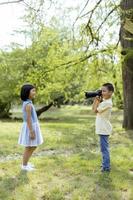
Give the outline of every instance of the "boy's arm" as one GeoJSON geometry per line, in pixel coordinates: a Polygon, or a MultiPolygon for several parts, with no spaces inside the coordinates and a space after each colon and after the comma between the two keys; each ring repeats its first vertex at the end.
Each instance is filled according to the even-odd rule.
{"type": "Polygon", "coordinates": [[[97,108],[100,102],[100,98],[99,97],[95,97],[92,107],[92,109],[96,114],[98,112],[97,108]]]}
{"type": "Polygon", "coordinates": [[[112,109],[112,103],[108,102],[103,102],[102,106],[100,106],[97,108],[97,112],[100,113],[102,113],[109,109],[112,109]]]}
{"type": "Polygon", "coordinates": [[[106,107],[101,109],[97,109],[98,114],[99,113],[102,113],[107,110],[111,108],[112,108],[112,106],[108,106],[106,107]]]}

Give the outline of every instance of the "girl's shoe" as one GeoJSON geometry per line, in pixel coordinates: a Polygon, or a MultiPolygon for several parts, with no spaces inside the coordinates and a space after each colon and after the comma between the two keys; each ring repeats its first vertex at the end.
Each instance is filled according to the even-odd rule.
{"type": "Polygon", "coordinates": [[[26,165],[22,165],[21,169],[25,171],[33,171],[36,170],[28,165],[24,166],[26,165]]]}
{"type": "Polygon", "coordinates": [[[27,164],[27,165],[33,168],[35,167],[34,164],[30,163],[27,164]]]}

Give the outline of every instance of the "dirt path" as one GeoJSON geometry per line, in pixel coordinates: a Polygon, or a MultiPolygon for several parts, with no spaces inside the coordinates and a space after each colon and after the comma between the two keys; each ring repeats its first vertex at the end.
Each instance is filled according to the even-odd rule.
{"type": "MultiPolygon", "coordinates": [[[[53,150],[45,150],[38,152],[34,153],[33,157],[44,156],[59,155],[69,156],[70,155],[74,153],[72,150],[57,150],[51,149],[53,150]]],[[[0,163],[12,160],[17,160],[22,158],[22,154],[10,154],[12,155],[4,156],[0,156],[0,163]]]]}

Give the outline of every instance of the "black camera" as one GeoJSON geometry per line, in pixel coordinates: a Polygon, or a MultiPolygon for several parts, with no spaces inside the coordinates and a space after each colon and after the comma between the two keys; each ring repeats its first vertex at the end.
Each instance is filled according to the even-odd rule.
{"type": "Polygon", "coordinates": [[[101,97],[102,95],[102,90],[95,90],[97,91],[93,91],[85,92],[85,97],[88,98],[92,98],[97,96],[101,97]]]}

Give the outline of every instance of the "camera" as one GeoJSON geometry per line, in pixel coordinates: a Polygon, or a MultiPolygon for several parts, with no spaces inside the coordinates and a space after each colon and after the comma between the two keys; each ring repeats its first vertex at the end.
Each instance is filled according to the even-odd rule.
{"type": "Polygon", "coordinates": [[[98,90],[94,91],[91,91],[85,92],[85,97],[88,98],[92,98],[97,96],[101,97],[102,95],[102,90],[98,90]]]}

